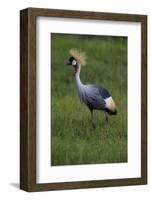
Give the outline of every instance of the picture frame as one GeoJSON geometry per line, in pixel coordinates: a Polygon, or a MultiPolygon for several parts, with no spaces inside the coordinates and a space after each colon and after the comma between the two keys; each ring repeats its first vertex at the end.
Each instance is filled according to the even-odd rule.
{"type": "Polygon", "coordinates": [[[20,11],[20,189],[30,192],[38,191],[59,190],[71,189],[92,188],[135,185],[140,185],[147,184],[147,15],[111,13],[99,12],[81,11],[48,9],[38,8],[28,8],[20,11]],[[141,128],[141,134],[140,141],[141,139],[140,177],[107,179],[97,180],[92,179],[88,180],[52,182],[37,183],[37,158],[38,154],[37,145],[37,123],[36,119],[37,115],[37,83],[38,79],[37,74],[37,42],[36,38],[37,30],[36,21],[38,17],[53,18],[62,18],[62,22],[64,19],[77,20],[95,20],[98,22],[103,21],[108,22],[133,23],[139,23],[141,28],[141,65],[141,128]]]}

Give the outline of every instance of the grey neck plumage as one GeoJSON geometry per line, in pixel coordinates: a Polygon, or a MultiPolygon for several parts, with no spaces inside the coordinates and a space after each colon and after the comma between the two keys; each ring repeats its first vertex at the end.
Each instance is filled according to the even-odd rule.
{"type": "Polygon", "coordinates": [[[75,81],[79,96],[79,97],[82,102],[82,97],[84,93],[84,85],[81,81],[80,78],[80,74],[81,66],[82,65],[78,64],[78,69],[75,75],[75,81]]]}

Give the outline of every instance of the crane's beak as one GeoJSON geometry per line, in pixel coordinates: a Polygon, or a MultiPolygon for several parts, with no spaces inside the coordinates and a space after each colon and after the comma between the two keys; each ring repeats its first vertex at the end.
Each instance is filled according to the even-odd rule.
{"type": "Polygon", "coordinates": [[[71,64],[70,60],[67,64],[67,65],[71,65],[71,64]]]}

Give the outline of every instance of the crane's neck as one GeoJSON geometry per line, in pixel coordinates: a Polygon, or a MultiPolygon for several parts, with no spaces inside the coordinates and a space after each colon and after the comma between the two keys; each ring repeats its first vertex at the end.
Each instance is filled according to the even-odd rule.
{"type": "Polygon", "coordinates": [[[78,91],[80,99],[82,100],[82,96],[84,87],[84,85],[81,81],[80,78],[80,74],[81,66],[82,65],[78,64],[78,68],[75,75],[75,81],[78,91]]]}
{"type": "Polygon", "coordinates": [[[80,79],[80,78],[81,65],[80,64],[76,64],[79,66],[77,66],[77,70],[75,74],[75,78],[76,84],[78,88],[82,86],[83,85],[80,79]]]}

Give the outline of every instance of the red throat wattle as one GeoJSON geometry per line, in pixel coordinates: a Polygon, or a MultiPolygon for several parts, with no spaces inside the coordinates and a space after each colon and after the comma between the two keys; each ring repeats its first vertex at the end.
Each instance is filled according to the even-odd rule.
{"type": "Polygon", "coordinates": [[[73,75],[75,76],[77,72],[77,67],[73,67],[73,75]]]}

